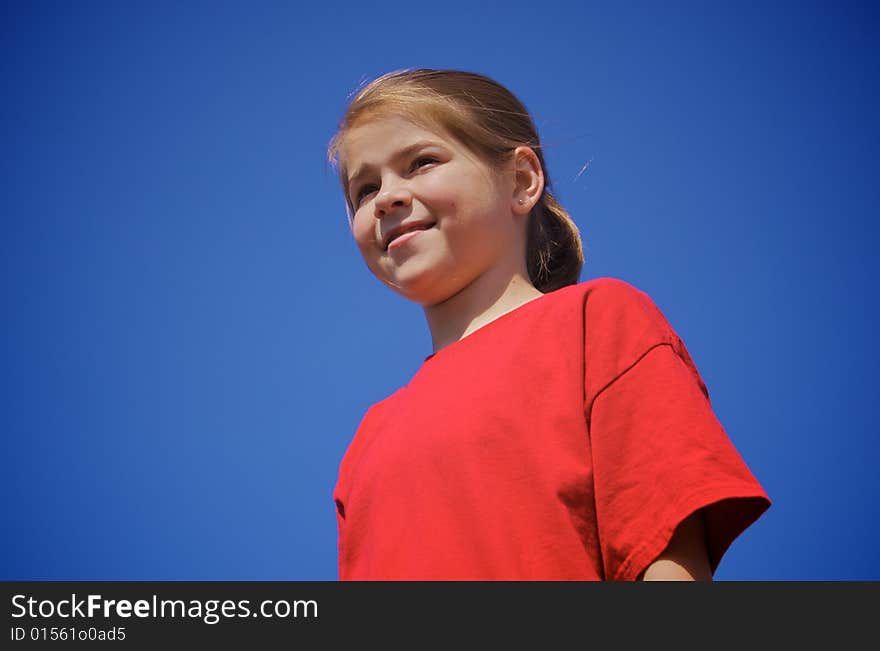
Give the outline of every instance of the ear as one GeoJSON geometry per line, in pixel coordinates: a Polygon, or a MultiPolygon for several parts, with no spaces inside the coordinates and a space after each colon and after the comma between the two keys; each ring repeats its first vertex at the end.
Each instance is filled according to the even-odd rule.
{"type": "Polygon", "coordinates": [[[512,198],[512,209],[514,214],[523,215],[528,214],[540,199],[544,189],[544,176],[540,162],[534,150],[527,146],[519,146],[514,151],[512,158],[514,177],[514,184],[512,198]]]}

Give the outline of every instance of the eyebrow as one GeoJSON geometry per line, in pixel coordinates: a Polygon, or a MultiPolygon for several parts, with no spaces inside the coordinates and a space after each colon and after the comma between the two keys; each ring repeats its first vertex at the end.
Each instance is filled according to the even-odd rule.
{"type": "MultiPolygon", "coordinates": [[[[391,160],[396,161],[405,158],[417,150],[430,146],[443,146],[439,142],[431,140],[421,140],[403,148],[392,155],[391,160]]],[[[348,178],[347,187],[348,193],[350,194],[354,186],[359,179],[370,171],[374,166],[367,164],[360,167],[348,178]]]]}

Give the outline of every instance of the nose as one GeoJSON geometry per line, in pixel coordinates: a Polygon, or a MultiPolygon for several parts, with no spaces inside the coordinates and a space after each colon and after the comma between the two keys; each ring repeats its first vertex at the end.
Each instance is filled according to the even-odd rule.
{"type": "Polygon", "coordinates": [[[404,208],[411,205],[412,197],[411,193],[406,185],[405,181],[399,179],[393,180],[389,179],[384,182],[381,190],[376,197],[374,203],[375,217],[381,218],[387,215],[395,209],[404,208]]]}

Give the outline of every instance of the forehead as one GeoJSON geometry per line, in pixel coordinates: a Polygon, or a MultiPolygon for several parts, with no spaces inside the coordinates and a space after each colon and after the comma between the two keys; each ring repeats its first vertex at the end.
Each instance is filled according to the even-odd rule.
{"type": "Polygon", "coordinates": [[[348,170],[354,170],[363,165],[377,163],[395,152],[416,142],[429,141],[456,149],[461,147],[447,132],[418,124],[399,116],[386,116],[367,121],[348,130],[343,137],[340,149],[342,163],[348,170]]]}

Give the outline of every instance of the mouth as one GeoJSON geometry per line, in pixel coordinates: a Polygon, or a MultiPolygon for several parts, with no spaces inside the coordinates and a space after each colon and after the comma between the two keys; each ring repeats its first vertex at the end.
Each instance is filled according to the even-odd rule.
{"type": "Polygon", "coordinates": [[[414,237],[416,233],[433,228],[436,224],[436,222],[406,225],[401,228],[393,230],[389,233],[385,243],[385,250],[387,251],[392,248],[402,245],[406,241],[414,237]]]}

